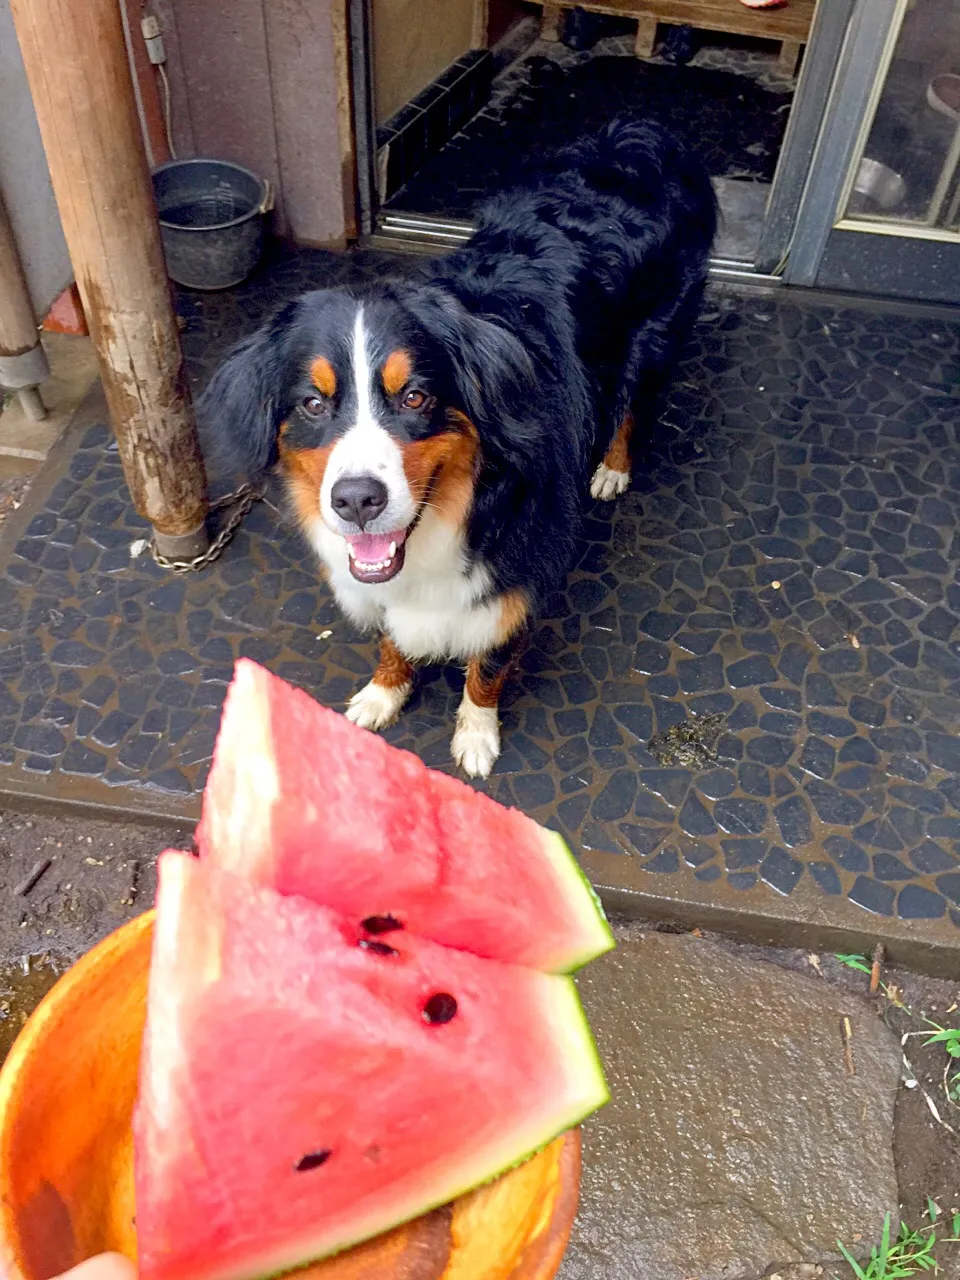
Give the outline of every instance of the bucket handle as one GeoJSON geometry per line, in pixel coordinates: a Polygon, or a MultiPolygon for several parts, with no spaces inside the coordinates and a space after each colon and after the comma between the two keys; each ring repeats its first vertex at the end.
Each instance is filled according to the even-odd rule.
{"type": "Polygon", "coordinates": [[[273,187],[269,179],[263,179],[264,189],[264,193],[258,208],[259,214],[265,214],[273,210],[275,202],[275,195],[273,187]]]}

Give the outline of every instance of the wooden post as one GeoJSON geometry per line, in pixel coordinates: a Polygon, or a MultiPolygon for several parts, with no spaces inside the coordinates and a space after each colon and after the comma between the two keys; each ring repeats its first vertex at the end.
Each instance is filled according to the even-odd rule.
{"type": "Polygon", "coordinates": [[[168,556],[186,559],[206,548],[204,474],[185,377],[127,55],[118,0],[13,0],[12,10],[69,251],[99,361],[102,380],[126,478],[135,508],[153,524],[159,549],[168,556]]]}
{"type": "Polygon", "coordinates": [[[39,340],[38,329],[22,270],[17,246],[5,207],[0,198],[0,386],[17,392],[26,416],[33,420],[43,420],[45,410],[37,387],[49,374],[47,359],[39,340]]]}
{"type": "Polygon", "coordinates": [[[474,0],[471,42],[471,49],[486,49],[489,45],[489,0],[474,0]]]}
{"type": "Polygon", "coordinates": [[[635,55],[640,58],[649,58],[653,56],[656,44],[658,23],[655,17],[641,15],[638,20],[634,49],[635,55]]]}
{"type": "Polygon", "coordinates": [[[330,14],[333,37],[341,188],[342,192],[345,243],[349,243],[357,238],[360,232],[357,202],[358,180],[354,112],[348,9],[348,0],[333,0],[330,14]]]}
{"type": "Polygon", "coordinates": [[[778,71],[787,76],[792,77],[796,76],[801,53],[803,47],[800,41],[792,40],[782,40],[777,65],[778,71]]]}
{"type": "Polygon", "coordinates": [[[560,40],[560,32],[563,10],[562,4],[554,0],[545,0],[542,13],[539,34],[540,39],[551,42],[556,42],[560,40]]]}

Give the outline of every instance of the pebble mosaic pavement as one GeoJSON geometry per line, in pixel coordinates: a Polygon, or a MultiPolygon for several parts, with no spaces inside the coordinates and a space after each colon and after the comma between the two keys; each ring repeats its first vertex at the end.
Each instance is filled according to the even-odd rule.
{"type": "MultiPolygon", "coordinates": [[[[652,450],[622,501],[589,509],[580,560],[536,627],[503,707],[504,751],[487,789],[566,833],[574,847],[613,861],[656,892],[830,921],[901,922],[919,937],[960,944],[960,438],[960,321],[794,299],[710,293],[652,450]],[[714,758],[689,768],[656,759],[646,744],[687,717],[723,716],[714,758]]],[[[195,815],[233,659],[247,654],[337,707],[372,671],[373,646],[352,633],[319,583],[308,553],[271,501],[258,504],[219,563],[200,575],[174,579],[128,548],[145,528],[130,508],[109,430],[97,423],[75,427],[0,543],[0,790],[187,816],[195,815]]],[[[317,284],[384,272],[384,258],[371,253],[341,257],[311,251],[276,263],[245,287],[221,297],[183,294],[178,301],[193,381],[202,382],[223,350],[284,298],[317,284]]],[[[424,670],[411,704],[389,738],[450,770],[449,741],[462,682],[456,669],[424,670]]]]}

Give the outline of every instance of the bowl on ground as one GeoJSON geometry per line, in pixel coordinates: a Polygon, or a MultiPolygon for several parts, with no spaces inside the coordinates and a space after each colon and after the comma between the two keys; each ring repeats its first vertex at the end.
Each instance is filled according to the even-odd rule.
{"type": "Polygon", "coordinates": [[[952,73],[943,73],[934,77],[927,86],[927,102],[930,107],[956,124],[960,121],[960,75],[952,73]]]}
{"type": "Polygon", "coordinates": [[[901,204],[906,197],[907,189],[902,176],[880,162],[864,156],[859,167],[853,188],[854,194],[861,197],[887,213],[901,204]]]}
{"type": "MultiPolygon", "coordinates": [[[[45,1280],[95,1254],[111,1250],[136,1258],[132,1117],[136,1098],[154,915],[150,911],[119,928],[64,974],[30,1017],[0,1071],[0,1275],[6,1280],[45,1280]]],[[[522,1165],[459,1200],[344,1253],[296,1272],[297,1280],[552,1280],[563,1254],[577,1207],[580,1166],[580,1132],[572,1130],[522,1165]]]]}

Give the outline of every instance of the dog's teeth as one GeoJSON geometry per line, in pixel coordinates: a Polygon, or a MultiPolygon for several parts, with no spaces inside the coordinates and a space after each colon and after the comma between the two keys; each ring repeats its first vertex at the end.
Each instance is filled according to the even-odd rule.
{"type": "Polygon", "coordinates": [[[396,543],[392,543],[390,553],[387,558],[377,562],[364,561],[358,558],[348,543],[348,549],[351,557],[355,562],[356,568],[363,573],[376,573],[385,571],[393,565],[397,549],[396,543]]]}
{"type": "Polygon", "coordinates": [[[348,557],[351,559],[356,559],[356,554],[355,550],[352,545],[348,541],[347,545],[348,553],[348,557]]]}

